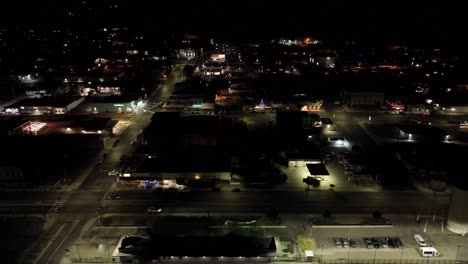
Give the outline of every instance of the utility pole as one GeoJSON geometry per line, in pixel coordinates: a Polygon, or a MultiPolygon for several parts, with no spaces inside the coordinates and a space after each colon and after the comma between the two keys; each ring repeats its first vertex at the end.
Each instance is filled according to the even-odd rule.
{"type": "Polygon", "coordinates": [[[349,264],[350,258],[350,252],[351,246],[349,242],[350,242],[350,238],[346,239],[348,240],[348,250],[347,263],[349,264]]]}
{"type": "Polygon", "coordinates": [[[455,263],[457,263],[458,256],[459,250],[461,246],[459,245],[457,245],[457,248],[455,258],[455,263]]]}
{"type": "Polygon", "coordinates": [[[374,248],[374,256],[372,264],[373,263],[374,264],[376,259],[377,249],[378,248],[374,248]]]}
{"type": "Polygon", "coordinates": [[[323,261],[323,254],[324,246],[322,243],[321,248],[321,258],[320,262],[322,263],[323,261]]]}

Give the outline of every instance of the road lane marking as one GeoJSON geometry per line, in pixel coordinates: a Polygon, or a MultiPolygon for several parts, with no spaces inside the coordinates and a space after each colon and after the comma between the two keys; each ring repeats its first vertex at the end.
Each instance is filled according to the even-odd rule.
{"type": "Polygon", "coordinates": [[[46,262],[44,263],[50,263],[50,259],[55,256],[55,255],[60,248],[61,248],[63,244],[71,233],[78,223],[79,221],[77,220],[76,222],[75,220],[73,224],[67,233],[63,238],[59,245],[58,245],[52,253],[53,254],[50,254],[46,262]]]}
{"type": "MultiPolygon", "coordinates": [[[[43,249],[39,255],[35,260],[33,263],[34,264],[36,264],[38,261],[47,250],[50,246],[52,244],[52,240],[50,239],[49,239],[47,244],[45,248],[43,248],[43,249]]],[[[53,237],[56,237],[62,230],[67,223],[63,223],[59,229],[54,235],[53,237]]]]}

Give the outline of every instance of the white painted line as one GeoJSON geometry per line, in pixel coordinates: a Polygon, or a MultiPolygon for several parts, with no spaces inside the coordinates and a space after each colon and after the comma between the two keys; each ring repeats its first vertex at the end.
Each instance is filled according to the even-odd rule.
{"type": "MultiPolygon", "coordinates": [[[[39,255],[34,261],[33,264],[36,264],[40,258],[41,258],[45,251],[47,251],[47,250],[50,246],[52,242],[50,239],[49,240],[45,248],[43,248],[43,249],[39,255]]],[[[58,235],[62,230],[64,227],[66,223],[63,223],[61,227],[59,229],[54,235],[54,237],[58,235]]]]}
{"type": "MultiPolygon", "coordinates": [[[[52,254],[50,254],[46,262],[44,263],[50,263],[50,259],[54,256],[63,244],[75,227],[78,223],[78,219],[76,222],[75,220],[72,226],[67,233],[63,238],[59,245],[56,247],[52,254]]],[[[35,264],[34,262],[33,264],[35,264]]]]}

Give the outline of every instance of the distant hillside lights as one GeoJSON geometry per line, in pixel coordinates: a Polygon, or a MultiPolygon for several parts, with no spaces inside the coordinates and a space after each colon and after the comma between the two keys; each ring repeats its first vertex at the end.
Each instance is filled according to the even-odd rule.
{"type": "Polygon", "coordinates": [[[278,44],[282,45],[291,46],[304,46],[315,45],[319,43],[319,41],[310,37],[307,37],[302,39],[295,38],[297,39],[288,39],[280,38],[280,41],[279,39],[278,44]]]}

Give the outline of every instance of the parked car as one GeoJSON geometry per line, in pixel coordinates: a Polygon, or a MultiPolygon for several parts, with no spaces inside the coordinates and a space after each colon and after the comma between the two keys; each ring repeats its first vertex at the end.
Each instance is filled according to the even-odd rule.
{"type": "Polygon", "coordinates": [[[374,247],[374,246],[371,240],[372,239],[366,238],[363,239],[365,247],[369,249],[375,248],[374,247]]]}
{"type": "Polygon", "coordinates": [[[381,246],[379,242],[376,238],[371,238],[371,242],[372,242],[374,248],[380,248],[381,246]]]}
{"type": "Polygon", "coordinates": [[[395,243],[397,247],[402,248],[404,247],[404,245],[400,239],[399,237],[395,237],[393,238],[392,238],[395,243]]]}
{"type": "Polygon", "coordinates": [[[344,248],[348,248],[349,246],[348,239],[341,239],[342,243],[344,248]]]}
{"type": "Polygon", "coordinates": [[[117,193],[114,193],[110,195],[109,198],[113,200],[121,198],[119,197],[121,196],[117,193]]]}
{"type": "Polygon", "coordinates": [[[334,243],[337,248],[342,248],[343,246],[342,239],[336,238],[335,240],[334,238],[334,243]]]}
{"type": "Polygon", "coordinates": [[[114,170],[108,172],[108,175],[111,176],[115,176],[119,174],[119,172],[118,171],[114,169],[114,170]]]}
{"type": "Polygon", "coordinates": [[[191,189],[187,187],[184,187],[178,191],[183,192],[190,192],[191,190],[191,189]]]}
{"type": "Polygon", "coordinates": [[[158,213],[162,212],[162,208],[161,208],[158,206],[150,206],[152,207],[148,207],[146,211],[149,213],[158,213]]]}
{"type": "Polygon", "coordinates": [[[414,240],[418,243],[418,245],[422,247],[426,247],[427,245],[426,240],[419,234],[414,234],[413,236],[414,240]]]}
{"type": "Polygon", "coordinates": [[[388,245],[388,247],[392,248],[396,248],[397,247],[396,244],[392,238],[386,237],[385,239],[388,245]]]}
{"type": "Polygon", "coordinates": [[[357,242],[353,239],[349,239],[349,247],[356,248],[357,246],[357,242]]]}
{"type": "Polygon", "coordinates": [[[379,238],[377,239],[379,243],[382,248],[387,248],[389,247],[388,242],[386,239],[387,238],[379,238]]]}

